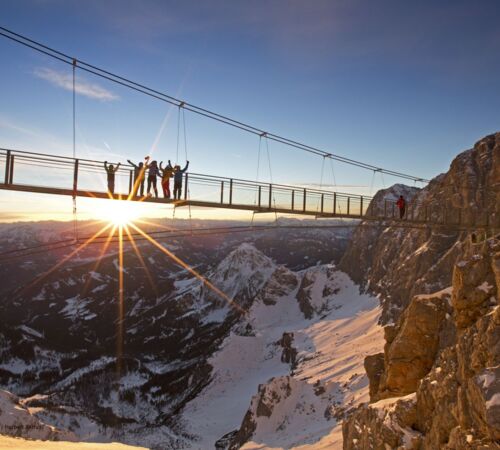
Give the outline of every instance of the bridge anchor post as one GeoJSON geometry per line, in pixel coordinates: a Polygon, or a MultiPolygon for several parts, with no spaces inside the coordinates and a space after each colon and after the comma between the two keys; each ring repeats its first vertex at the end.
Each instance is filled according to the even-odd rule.
{"type": "Polygon", "coordinates": [[[6,184],[13,184],[14,165],[14,155],[11,155],[10,158],[8,183],[6,184]]]}
{"type": "Polygon", "coordinates": [[[76,198],[77,188],[78,176],[79,160],[75,158],[74,167],[73,186],[73,192],[72,196],[74,200],[76,198]]]}
{"type": "Polygon", "coordinates": [[[10,165],[11,161],[11,151],[7,149],[6,158],[5,174],[5,178],[4,182],[5,184],[9,184],[10,165]]]}

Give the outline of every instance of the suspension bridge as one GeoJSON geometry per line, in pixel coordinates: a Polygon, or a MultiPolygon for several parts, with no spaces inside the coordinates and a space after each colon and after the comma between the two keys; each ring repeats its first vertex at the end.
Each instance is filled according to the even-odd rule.
{"type": "Polygon", "coordinates": [[[407,203],[404,217],[400,219],[398,208],[394,199],[383,199],[375,205],[372,197],[312,188],[260,182],[187,172],[183,176],[182,198],[175,200],[147,195],[141,196],[133,195],[134,169],[131,165],[120,165],[116,173],[116,188],[113,194],[106,190],[104,162],[9,149],[0,149],[0,167],[4,175],[0,189],[23,192],[104,199],[115,201],[132,201],[172,205],[176,207],[199,207],[223,209],[244,210],[256,213],[269,213],[326,218],[353,219],[358,220],[420,226],[443,226],[459,230],[500,228],[499,218],[496,214],[485,211],[472,216],[461,209],[430,203],[416,203],[411,201],[407,203]]]}
{"type": "MultiPolygon", "coordinates": [[[[183,174],[183,188],[181,198],[176,200],[146,196],[139,197],[133,194],[134,175],[132,165],[121,165],[116,173],[116,190],[112,193],[106,191],[104,162],[80,158],[76,154],[76,71],[79,70],[129,89],[157,101],[163,102],[178,108],[178,124],[177,147],[179,147],[180,130],[182,117],[185,139],[185,111],[216,121],[258,137],[260,159],[260,143],[264,139],[266,143],[273,141],[292,149],[303,151],[323,159],[322,171],[326,160],[335,161],[370,171],[374,174],[388,175],[417,183],[429,182],[424,178],[384,168],[349,158],[287,138],[185,101],[64,53],[13,31],[0,27],[0,36],[71,67],[72,74],[73,138],[73,156],[69,157],[10,149],[0,149],[0,165],[3,165],[4,175],[0,189],[5,190],[71,196],[74,202],[73,211],[76,215],[76,197],[89,197],[119,201],[138,201],[162,204],[171,204],[175,207],[201,207],[250,211],[254,213],[269,213],[360,220],[367,222],[404,224],[408,226],[439,226],[452,227],[457,230],[500,229],[499,216],[490,211],[476,211],[472,214],[468,210],[427,202],[418,204],[411,201],[407,203],[404,215],[401,219],[393,198],[387,198],[376,204],[371,197],[327,190],[308,187],[278,184],[271,181],[267,183],[205,174],[187,173],[183,174]]],[[[185,150],[187,160],[187,144],[185,150]]]]}

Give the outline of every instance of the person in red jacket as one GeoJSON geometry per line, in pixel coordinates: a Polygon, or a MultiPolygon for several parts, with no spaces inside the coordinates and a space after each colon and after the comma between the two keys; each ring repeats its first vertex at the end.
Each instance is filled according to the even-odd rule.
{"type": "Polygon", "coordinates": [[[406,202],[403,196],[401,194],[396,204],[399,209],[400,217],[400,219],[403,219],[405,214],[406,204],[406,202]]]}

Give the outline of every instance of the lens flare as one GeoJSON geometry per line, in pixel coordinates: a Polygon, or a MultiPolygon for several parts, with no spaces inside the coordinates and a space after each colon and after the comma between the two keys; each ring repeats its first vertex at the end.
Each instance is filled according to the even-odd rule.
{"type": "Polygon", "coordinates": [[[100,207],[96,212],[96,216],[102,220],[110,223],[116,226],[125,226],[140,216],[140,208],[136,202],[130,201],[110,201],[100,207]]]}

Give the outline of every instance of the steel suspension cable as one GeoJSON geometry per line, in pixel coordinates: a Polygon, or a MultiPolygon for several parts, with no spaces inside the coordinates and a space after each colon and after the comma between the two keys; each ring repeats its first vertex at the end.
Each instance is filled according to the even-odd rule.
{"type": "MultiPolygon", "coordinates": [[[[76,160],[76,72],[76,67],[77,63],[76,59],[73,59],[72,70],[72,81],[73,119],[73,159],[76,160]]],[[[76,192],[74,192],[72,202],[73,200],[73,215],[74,231],[75,241],[78,241],[78,226],[77,207],[76,192]]]]}
{"type": "MultiPolygon", "coordinates": [[[[185,111],[182,107],[183,130],[184,137],[184,141],[185,159],[187,165],[188,160],[187,141],[186,126],[185,111]]],[[[188,205],[189,219],[191,234],[193,233],[192,217],[191,208],[191,204],[189,203],[188,205]]],[[[186,174],[186,181],[185,179],[186,184],[185,188],[187,193],[187,200],[191,199],[190,192],[190,187],[187,176],[186,174]]]]}
{"type": "MultiPolygon", "coordinates": [[[[181,105],[188,110],[211,119],[257,135],[266,134],[267,138],[291,147],[320,156],[324,156],[350,165],[369,170],[379,169],[385,173],[397,177],[422,182],[428,182],[429,180],[389,169],[383,169],[373,165],[335,154],[326,151],[273,133],[268,132],[256,127],[184,101],[126,78],[83,61],[79,60],[78,68],[84,71],[157,99],[177,106],[181,105]]],[[[67,64],[71,64],[73,58],[59,51],[0,26],[0,35],[27,47],[67,64]]]]}

